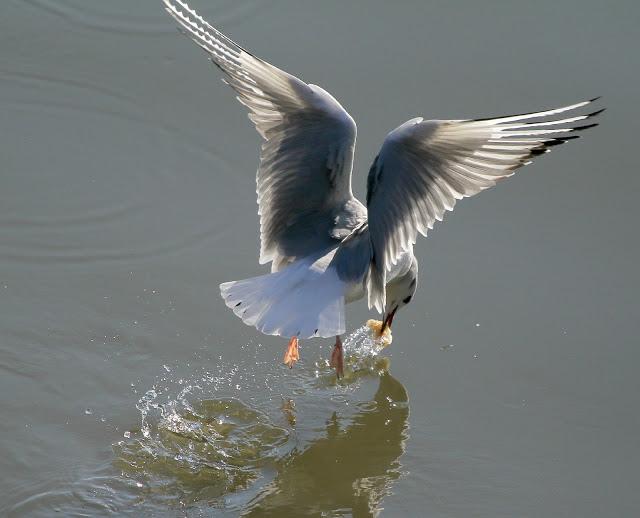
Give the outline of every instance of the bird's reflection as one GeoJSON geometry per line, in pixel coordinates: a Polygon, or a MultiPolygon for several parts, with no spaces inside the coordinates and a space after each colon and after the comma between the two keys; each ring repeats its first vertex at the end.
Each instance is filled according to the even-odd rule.
{"type": "MultiPolygon", "coordinates": [[[[315,427],[311,439],[305,438],[298,446],[299,430],[291,434],[297,420],[308,426],[309,420],[296,415],[310,401],[304,396],[295,400],[285,400],[280,408],[284,427],[273,421],[268,415],[236,398],[186,400],[182,398],[172,399],[162,404],[142,398],[139,403],[143,417],[143,426],[113,446],[116,456],[114,463],[124,480],[134,482],[129,498],[141,507],[217,508],[236,511],[245,516],[293,516],[342,513],[364,516],[376,515],[382,500],[400,474],[400,460],[407,434],[409,409],[407,393],[402,384],[378,366],[387,364],[383,361],[366,368],[350,369],[345,384],[379,383],[373,399],[360,403],[351,400],[344,407],[344,414],[329,414],[319,436],[315,427]]],[[[313,402],[317,396],[321,408],[329,397],[346,397],[357,392],[336,390],[334,373],[328,368],[318,379],[312,375],[313,371],[299,370],[299,388],[304,387],[313,402]]],[[[317,417],[317,407],[313,406],[313,414],[317,417]]]]}
{"type": "Polygon", "coordinates": [[[381,501],[400,474],[399,458],[403,452],[407,435],[409,410],[407,393],[402,384],[387,372],[380,376],[380,383],[372,402],[355,414],[346,428],[342,428],[335,412],[328,422],[325,435],[313,441],[304,449],[278,461],[276,478],[251,502],[245,516],[300,516],[342,511],[355,516],[373,516],[377,514],[381,501]]]}

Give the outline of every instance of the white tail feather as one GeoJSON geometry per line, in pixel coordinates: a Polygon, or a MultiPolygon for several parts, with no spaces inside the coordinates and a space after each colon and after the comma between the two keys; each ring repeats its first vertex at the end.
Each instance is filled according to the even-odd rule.
{"type": "Polygon", "coordinates": [[[254,326],[264,334],[277,335],[288,337],[297,336],[301,338],[336,336],[345,333],[344,300],[345,286],[333,268],[323,268],[310,259],[303,259],[292,264],[278,272],[242,280],[228,282],[220,285],[221,294],[227,306],[248,325],[254,326]]]}

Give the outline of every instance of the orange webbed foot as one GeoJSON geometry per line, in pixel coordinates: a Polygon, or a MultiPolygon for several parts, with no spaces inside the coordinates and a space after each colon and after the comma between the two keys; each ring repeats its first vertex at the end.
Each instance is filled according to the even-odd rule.
{"type": "Polygon", "coordinates": [[[290,339],[286,352],[283,360],[284,364],[291,368],[292,368],[296,361],[298,361],[300,357],[299,354],[299,347],[298,338],[295,336],[290,339]]]}
{"type": "Polygon", "coordinates": [[[330,366],[336,370],[336,375],[339,380],[344,376],[344,364],[343,349],[341,340],[339,336],[337,336],[335,345],[331,355],[330,366]]]}

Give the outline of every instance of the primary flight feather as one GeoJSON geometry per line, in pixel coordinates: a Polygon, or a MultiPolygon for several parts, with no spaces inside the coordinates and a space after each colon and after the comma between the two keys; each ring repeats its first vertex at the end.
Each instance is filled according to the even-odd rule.
{"type": "Polygon", "coordinates": [[[291,366],[298,358],[298,338],[337,337],[331,361],[341,376],[343,359],[340,335],[345,332],[344,305],[366,296],[369,305],[385,315],[380,331],[390,327],[397,310],[410,302],[416,290],[418,263],[412,251],[418,234],[425,235],[460,198],[471,196],[493,185],[555,146],[579,137],[576,133],[596,125],[585,121],[603,110],[576,115],[596,99],[545,111],[477,120],[426,120],[421,117],[411,119],[389,133],[371,167],[367,181],[366,207],[353,196],[350,184],[357,127],[352,118],[333,96],[316,85],[308,84],[249,53],[215,28],[181,0],[163,0],[168,13],[177,21],[183,32],[207,52],[212,62],[223,72],[225,82],[235,90],[238,100],[248,108],[250,117],[263,140],[257,177],[258,213],[260,217],[260,264],[271,263],[271,274],[221,284],[221,293],[227,305],[247,324],[254,326],[263,333],[291,337],[284,362],[291,366]]]}

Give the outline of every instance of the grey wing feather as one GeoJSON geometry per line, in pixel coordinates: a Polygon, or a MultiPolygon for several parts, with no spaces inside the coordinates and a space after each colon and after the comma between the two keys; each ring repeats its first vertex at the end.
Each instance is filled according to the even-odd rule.
{"type": "Polygon", "coordinates": [[[370,265],[372,254],[371,239],[370,241],[368,223],[366,220],[361,223],[347,236],[343,239],[338,248],[332,261],[340,278],[347,283],[357,283],[362,282],[368,271],[370,265]]]}
{"type": "Polygon", "coordinates": [[[179,0],[164,0],[166,10],[180,25],[189,36],[210,55],[211,59],[225,74],[225,81],[236,91],[238,100],[250,110],[249,117],[264,140],[257,175],[257,190],[260,220],[260,264],[273,261],[273,267],[331,246],[334,241],[336,219],[353,205],[351,186],[351,173],[356,135],[356,125],[344,108],[328,93],[319,87],[305,83],[297,78],[252,55],[209,24],[185,3],[179,0]]]}
{"type": "Polygon", "coordinates": [[[413,246],[419,233],[426,236],[436,221],[441,221],[445,212],[453,209],[457,200],[473,195],[496,184],[500,180],[514,174],[515,169],[530,163],[535,156],[546,153],[554,146],[578,137],[574,132],[591,127],[596,124],[577,126],[573,124],[596,115],[602,111],[560,119],[525,122],[530,119],[543,119],[588,105],[594,99],[552,110],[483,120],[425,120],[421,118],[412,119],[389,133],[369,173],[367,193],[368,222],[372,253],[371,265],[367,281],[369,307],[375,307],[381,312],[385,304],[386,273],[402,254],[413,246]]]}

